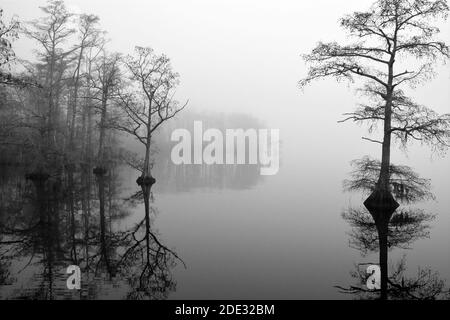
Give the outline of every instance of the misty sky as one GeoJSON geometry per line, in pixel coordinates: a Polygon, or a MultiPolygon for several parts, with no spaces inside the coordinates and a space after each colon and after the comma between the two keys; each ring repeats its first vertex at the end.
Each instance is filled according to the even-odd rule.
{"type": "MultiPolygon", "coordinates": [[[[73,12],[97,14],[101,19],[101,25],[111,40],[109,49],[129,54],[135,45],[152,47],[158,52],[164,52],[171,58],[175,68],[181,75],[182,84],[178,96],[189,98],[193,107],[202,109],[235,110],[254,113],[264,117],[284,118],[293,115],[303,118],[320,115],[312,113],[320,106],[327,104],[325,112],[341,113],[352,108],[352,104],[339,106],[329,104],[349,97],[341,97],[346,93],[346,86],[320,82],[314,85],[302,95],[297,86],[298,80],[305,75],[306,69],[300,57],[300,53],[307,53],[320,40],[344,40],[345,36],[337,22],[340,17],[353,11],[367,9],[373,0],[269,1],[243,1],[233,0],[221,1],[199,0],[191,1],[89,0],[65,1],[73,12]]],[[[30,0],[2,0],[2,5],[7,15],[16,14],[23,20],[30,20],[40,15],[39,5],[43,5],[46,1],[30,0]]],[[[445,102],[449,101],[448,85],[449,79],[449,68],[444,76],[434,83],[431,90],[424,90],[424,95],[440,89],[445,93],[429,101],[443,112],[445,102]]],[[[30,57],[32,45],[21,40],[16,46],[19,57],[30,57]]],[[[449,22],[443,29],[443,38],[450,39],[449,26],[449,22]]],[[[350,97],[353,92],[348,89],[350,97]]]]}

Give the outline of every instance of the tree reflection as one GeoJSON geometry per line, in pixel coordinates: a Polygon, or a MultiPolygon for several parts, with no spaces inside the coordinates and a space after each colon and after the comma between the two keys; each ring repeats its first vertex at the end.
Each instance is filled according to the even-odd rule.
{"type": "Polygon", "coordinates": [[[443,281],[439,279],[438,274],[428,269],[419,269],[417,276],[409,277],[405,275],[406,267],[406,259],[401,260],[388,274],[388,252],[394,248],[409,249],[412,243],[419,239],[429,237],[430,231],[430,223],[436,216],[414,207],[402,207],[398,209],[399,204],[410,205],[419,201],[434,199],[434,195],[430,191],[431,185],[429,180],[421,178],[410,167],[391,165],[390,171],[390,196],[382,198],[373,198],[381,165],[379,161],[366,157],[360,160],[353,161],[354,169],[349,180],[344,181],[344,188],[348,191],[358,191],[371,196],[364,202],[364,207],[351,207],[343,211],[342,216],[351,226],[349,245],[358,250],[364,255],[378,251],[380,256],[379,263],[369,263],[379,265],[381,271],[380,290],[369,290],[366,285],[368,277],[367,272],[368,263],[355,266],[356,271],[352,272],[352,277],[358,281],[359,285],[347,287],[336,286],[340,291],[345,293],[358,294],[360,298],[401,299],[432,299],[441,298],[446,294],[443,281]]]}
{"type": "Polygon", "coordinates": [[[142,194],[132,200],[121,198],[122,191],[116,168],[112,167],[100,174],[97,170],[93,176],[89,168],[69,168],[66,172],[66,179],[62,180],[55,176],[34,174],[28,175],[28,181],[19,178],[2,181],[2,186],[8,189],[9,193],[2,193],[2,199],[0,215],[0,295],[5,298],[20,299],[59,299],[64,298],[91,299],[109,296],[114,286],[117,298],[140,299],[164,299],[175,290],[176,284],[171,274],[172,269],[180,259],[174,251],[166,247],[158,238],[153,226],[153,216],[157,209],[150,201],[151,197],[150,192],[146,198],[142,194]],[[69,291],[66,286],[66,268],[70,265],[77,265],[81,268],[82,278],[82,291],[69,291]],[[124,220],[136,221],[137,216],[139,221],[134,226],[123,228],[124,220]],[[140,205],[148,200],[143,218],[140,213],[140,205]]]}
{"type": "MultiPolygon", "coordinates": [[[[172,132],[177,129],[184,128],[190,132],[194,132],[194,122],[202,118],[202,123],[205,131],[211,127],[225,133],[227,129],[237,128],[245,130],[252,129],[263,129],[268,126],[258,119],[246,114],[234,113],[227,114],[211,112],[198,112],[191,110],[186,110],[183,114],[182,118],[177,118],[168,123],[155,134],[154,139],[156,145],[154,157],[155,162],[154,165],[159,176],[163,176],[164,180],[158,182],[158,192],[187,192],[191,190],[208,188],[215,189],[225,189],[242,190],[251,189],[261,182],[260,165],[245,164],[245,165],[229,164],[225,165],[217,164],[208,165],[204,164],[184,165],[186,164],[176,165],[171,160],[172,148],[177,144],[171,138],[172,132]]],[[[245,147],[246,156],[248,160],[249,146],[248,141],[245,147]]],[[[224,145],[223,155],[227,152],[224,145]]],[[[207,146],[204,141],[203,147],[207,146]]]]}
{"type": "Polygon", "coordinates": [[[168,297],[168,293],[175,290],[176,283],[173,279],[170,271],[176,264],[176,260],[184,264],[175,252],[161,243],[156,234],[152,229],[152,218],[157,214],[157,209],[152,205],[153,197],[151,190],[152,184],[144,184],[141,191],[136,193],[128,199],[132,203],[144,201],[145,214],[143,219],[130,230],[125,233],[123,238],[124,246],[126,250],[122,256],[118,264],[122,271],[129,275],[128,280],[132,289],[127,295],[127,299],[164,299],[168,297]]]}
{"type": "Polygon", "coordinates": [[[3,235],[1,255],[3,259],[11,261],[11,265],[15,262],[22,262],[19,267],[19,274],[29,267],[33,267],[32,281],[36,283],[32,291],[27,289],[18,291],[18,298],[25,299],[53,299],[56,291],[55,280],[58,276],[56,270],[69,260],[63,250],[65,243],[61,236],[61,217],[58,210],[60,204],[59,185],[57,181],[49,180],[49,176],[35,174],[27,176],[35,187],[35,191],[29,205],[21,206],[19,202],[16,203],[17,207],[15,212],[9,211],[10,215],[1,222],[1,231],[3,235]]]}
{"type": "MultiPolygon", "coordinates": [[[[420,209],[410,208],[412,209],[401,209],[394,213],[388,226],[388,238],[387,245],[388,249],[394,248],[409,249],[412,243],[419,239],[429,237],[430,231],[430,227],[429,223],[436,217],[433,214],[427,213],[420,209]]],[[[365,255],[371,252],[375,252],[379,250],[378,233],[376,225],[367,209],[363,207],[357,208],[350,207],[343,212],[342,216],[349,224],[353,228],[349,234],[350,238],[349,243],[350,247],[354,248],[360,251],[365,255]]]]}
{"type": "MultiPolygon", "coordinates": [[[[404,256],[392,269],[388,281],[388,288],[386,295],[393,300],[425,300],[448,299],[450,296],[450,290],[445,288],[445,282],[439,277],[439,273],[435,272],[428,268],[419,268],[416,274],[411,276],[407,275],[407,268],[406,259],[404,256]]],[[[342,293],[354,295],[361,299],[378,299],[380,295],[380,290],[369,290],[366,286],[368,276],[366,272],[367,266],[373,263],[362,263],[355,265],[354,269],[351,273],[352,278],[355,279],[356,284],[348,287],[334,286],[342,293]]]]}

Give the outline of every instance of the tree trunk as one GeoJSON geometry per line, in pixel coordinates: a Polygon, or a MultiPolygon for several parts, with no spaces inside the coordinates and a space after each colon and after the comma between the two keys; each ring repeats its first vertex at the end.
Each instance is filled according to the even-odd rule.
{"type": "Polygon", "coordinates": [[[74,88],[74,94],[72,104],[71,116],[70,131],[70,137],[69,144],[71,152],[75,152],[75,145],[74,141],[75,135],[75,129],[76,115],[78,100],[78,93],[79,87],[80,73],[82,58],[84,49],[84,45],[82,42],[80,52],[78,58],[74,88]]]}
{"type": "Polygon", "coordinates": [[[382,154],[381,167],[379,179],[377,187],[378,191],[386,192],[390,191],[389,189],[390,175],[390,159],[391,143],[392,115],[393,93],[393,85],[394,73],[393,66],[395,59],[395,55],[393,54],[389,63],[388,78],[386,93],[384,116],[384,134],[382,148],[382,154]]]}
{"type": "Polygon", "coordinates": [[[47,122],[48,120],[47,129],[47,143],[48,151],[52,150],[52,142],[53,120],[53,93],[54,79],[55,57],[55,45],[53,42],[50,58],[50,63],[48,73],[48,80],[47,84],[48,88],[48,115],[47,122]]]}
{"type": "Polygon", "coordinates": [[[104,90],[102,97],[102,106],[100,124],[99,146],[98,153],[98,158],[99,166],[103,167],[106,165],[104,164],[105,158],[105,142],[106,130],[105,125],[106,127],[107,106],[108,94],[107,90],[104,90]]]}
{"type": "Polygon", "coordinates": [[[384,114],[384,134],[382,148],[382,156],[379,180],[374,193],[369,199],[367,207],[372,215],[377,226],[379,239],[379,259],[381,275],[381,293],[380,298],[387,301],[388,279],[388,228],[392,215],[399,206],[392,195],[390,188],[391,141],[393,94],[394,89],[393,85],[394,75],[395,47],[389,63],[388,72],[388,81],[386,91],[386,99],[384,114]]]}
{"type": "Polygon", "coordinates": [[[104,182],[105,177],[102,175],[97,175],[98,180],[99,194],[99,200],[100,222],[100,231],[101,253],[101,258],[104,263],[109,276],[113,276],[113,272],[110,261],[109,256],[109,241],[107,238],[105,206],[105,180],[104,182]]]}
{"type": "Polygon", "coordinates": [[[68,199],[69,203],[70,225],[70,231],[72,243],[71,253],[71,257],[74,263],[78,264],[76,237],[76,228],[75,205],[75,197],[74,192],[75,194],[74,185],[74,166],[69,164],[67,169],[68,173],[68,187],[69,195],[68,199]]]}
{"type": "Polygon", "coordinates": [[[89,267],[89,233],[90,225],[89,227],[90,211],[90,195],[91,191],[90,178],[90,172],[89,167],[83,164],[82,173],[82,177],[81,175],[83,189],[82,192],[82,208],[84,228],[84,234],[85,256],[85,266],[87,270],[89,267]]]}
{"type": "Polygon", "coordinates": [[[388,222],[383,221],[377,225],[379,240],[379,260],[381,275],[381,287],[380,300],[387,300],[388,296],[387,291],[388,293],[388,222]]]}
{"type": "Polygon", "coordinates": [[[386,118],[384,126],[385,127],[384,132],[384,136],[382,148],[382,154],[381,167],[379,179],[377,187],[380,191],[389,191],[390,171],[390,160],[391,138],[391,114],[392,112],[391,107],[391,103],[386,103],[385,118],[386,118]]]}
{"type": "MultiPolygon", "coordinates": [[[[87,101],[87,135],[86,140],[87,138],[86,145],[86,151],[85,151],[87,163],[91,166],[92,160],[92,115],[92,104],[91,106],[92,101],[90,97],[89,99],[87,101]]],[[[89,91],[89,96],[90,96],[90,92],[89,91]]]]}
{"type": "Polygon", "coordinates": [[[143,172],[143,178],[152,178],[151,171],[151,143],[152,135],[151,131],[152,127],[151,108],[152,104],[150,98],[149,105],[148,117],[147,130],[146,151],[143,172]]]}
{"type": "Polygon", "coordinates": [[[146,252],[147,264],[149,264],[151,260],[150,253],[150,198],[151,186],[144,186],[142,187],[144,195],[145,214],[146,234],[146,238],[145,236],[146,242],[146,252]]]}

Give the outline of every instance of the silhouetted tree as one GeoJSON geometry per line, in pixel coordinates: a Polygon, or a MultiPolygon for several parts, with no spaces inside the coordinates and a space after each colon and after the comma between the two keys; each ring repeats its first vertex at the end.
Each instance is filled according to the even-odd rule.
{"type": "Polygon", "coordinates": [[[120,54],[109,54],[103,50],[103,55],[96,64],[94,73],[90,78],[90,85],[93,89],[98,91],[97,98],[100,103],[99,107],[100,119],[98,124],[99,132],[99,139],[97,155],[97,169],[101,168],[105,169],[106,152],[105,148],[107,129],[108,129],[110,120],[108,114],[108,106],[112,99],[117,96],[117,93],[123,81],[120,68],[121,56],[120,54]]]}
{"type": "Polygon", "coordinates": [[[43,162],[47,162],[47,160],[54,159],[57,152],[58,129],[61,127],[60,120],[62,114],[61,101],[61,95],[65,85],[63,78],[67,71],[71,56],[76,49],[67,50],[63,46],[76,31],[70,26],[70,21],[72,14],[68,12],[63,1],[53,0],[46,3],[48,4],[40,9],[45,13],[45,17],[33,21],[24,29],[24,33],[29,37],[37,42],[42,49],[38,54],[41,64],[36,66],[44,92],[44,96],[41,103],[44,105],[39,106],[40,112],[43,122],[43,126],[40,130],[45,138],[46,144],[41,148],[42,158],[39,164],[39,170],[43,170],[43,162]]]}
{"type": "Polygon", "coordinates": [[[120,104],[127,116],[124,122],[119,122],[115,124],[117,128],[133,135],[145,146],[145,155],[143,164],[141,169],[142,173],[142,181],[146,179],[153,179],[151,172],[151,150],[152,134],[165,122],[172,118],[185,108],[187,104],[180,106],[178,102],[174,99],[174,92],[179,82],[179,75],[173,71],[169,58],[164,55],[156,55],[151,48],[136,47],[134,56],[128,56],[125,60],[125,65],[130,75],[131,83],[130,91],[120,94],[120,104]]]}
{"type": "MultiPolygon", "coordinates": [[[[380,121],[383,125],[383,140],[366,139],[382,145],[381,167],[375,189],[364,204],[371,212],[379,231],[381,271],[383,280],[381,285],[386,286],[387,272],[387,253],[386,249],[388,222],[399,205],[390,192],[391,144],[392,136],[399,138],[404,147],[409,140],[418,140],[439,149],[447,148],[450,135],[450,115],[440,116],[427,107],[418,105],[401,89],[406,85],[414,86],[433,76],[433,65],[440,59],[446,60],[450,57],[448,45],[435,39],[440,30],[433,25],[434,20],[438,18],[446,19],[449,9],[446,0],[377,0],[371,9],[365,12],[356,12],[341,19],[341,25],[352,37],[358,39],[354,43],[343,45],[336,43],[320,43],[310,54],[304,55],[305,61],[311,64],[308,76],[299,83],[302,87],[319,78],[331,77],[341,80],[353,81],[358,78],[366,81],[361,91],[368,96],[368,103],[362,104],[355,112],[348,114],[343,121],[368,122],[371,126],[380,121]],[[409,62],[412,58],[417,66],[406,68],[402,65],[409,62]]],[[[382,293],[387,292],[384,286],[382,293]]]]}
{"type": "Polygon", "coordinates": [[[26,260],[25,270],[32,265],[30,290],[19,290],[20,298],[58,298],[57,286],[62,284],[60,269],[70,264],[78,264],[91,284],[79,292],[81,298],[99,294],[98,277],[107,274],[105,281],[111,281],[115,276],[131,284],[129,298],[141,298],[141,293],[156,298],[164,298],[175,286],[170,273],[177,254],[161,244],[152,228],[151,186],[155,182],[150,171],[152,161],[150,151],[152,133],[183,109],[173,97],[179,76],[172,70],[168,57],[155,55],[151,49],[137,48],[135,57],[122,58],[121,54],[108,52],[105,38],[99,28],[99,18],[92,15],[75,15],[68,11],[63,1],[51,0],[42,8],[43,16],[26,24],[20,31],[36,42],[37,63],[19,60],[24,71],[18,76],[12,76],[14,55],[11,44],[18,35],[19,25],[15,18],[8,25],[0,12],[0,163],[26,166],[21,174],[34,184],[34,201],[29,201],[28,196],[14,191],[22,184],[4,185],[0,178],[0,189],[8,187],[7,198],[0,192],[0,283],[13,282],[11,261],[26,260]],[[145,213],[135,229],[114,230],[113,221],[129,216],[128,203],[118,198],[114,167],[123,160],[115,128],[132,133],[145,145],[145,160],[137,167],[143,173],[138,182],[141,186],[140,203],[144,199],[145,213]],[[140,121],[140,127],[134,131],[136,121],[140,121]],[[98,182],[98,188],[93,188],[93,181],[98,182]]]}
{"type": "Polygon", "coordinates": [[[388,190],[391,142],[392,134],[405,144],[411,139],[434,145],[439,148],[448,147],[448,140],[450,136],[450,115],[439,116],[429,108],[417,104],[402,90],[402,86],[407,85],[415,86],[433,75],[433,65],[439,58],[449,59],[449,47],[443,42],[434,40],[439,31],[432,23],[435,18],[447,18],[449,8],[445,0],[378,0],[369,11],[354,13],[341,19],[341,25],[357,42],[346,45],[340,45],[336,43],[321,43],[309,54],[304,56],[305,60],[312,65],[306,78],[300,82],[303,87],[317,78],[331,77],[353,81],[357,77],[368,81],[361,90],[370,97],[370,103],[362,105],[345,119],[360,122],[367,121],[372,124],[381,121],[385,127],[382,141],[374,141],[382,144],[382,164],[377,188],[388,190]],[[409,63],[409,57],[422,64],[417,67],[413,65],[405,70],[403,66],[395,67],[401,62],[409,63]],[[403,71],[395,71],[401,67],[403,71]]]}
{"type": "Polygon", "coordinates": [[[19,22],[14,18],[6,24],[3,18],[3,9],[0,9],[0,84],[7,84],[16,83],[15,79],[7,69],[12,60],[14,60],[15,56],[14,50],[12,48],[12,42],[18,38],[19,22]]]}
{"type": "Polygon", "coordinates": [[[164,55],[156,55],[151,48],[135,47],[135,56],[128,56],[125,60],[125,65],[130,77],[131,83],[128,91],[119,93],[119,103],[126,115],[125,119],[120,119],[112,125],[118,129],[133,135],[145,146],[145,155],[143,163],[139,168],[142,174],[137,180],[137,184],[141,187],[145,208],[144,219],[146,232],[144,237],[146,250],[147,267],[144,271],[151,267],[149,264],[151,259],[151,244],[152,238],[150,218],[151,208],[150,203],[151,189],[156,180],[153,177],[151,172],[152,162],[151,156],[152,150],[152,134],[165,122],[174,117],[186,107],[187,103],[181,107],[174,97],[174,91],[179,82],[179,75],[173,71],[169,59],[164,55]]]}
{"type": "Polygon", "coordinates": [[[68,110],[67,115],[69,120],[68,123],[70,129],[69,138],[69,149],[71,152],[75,152],[75,137],[76,117],[78,109],[79,93],[81,85],[82,65],[85,59],[85,52],[95,46],[103,46],[103,41],[101,37],[101,33],[97,26],[99,22],[99,18],[97,16],[84,14],[79,17],[79,41],[76,45],[77,52],[75,57],[76,61],[75,69],[72,78],[72,86],[70,105],[71,106],[68,110]]]}

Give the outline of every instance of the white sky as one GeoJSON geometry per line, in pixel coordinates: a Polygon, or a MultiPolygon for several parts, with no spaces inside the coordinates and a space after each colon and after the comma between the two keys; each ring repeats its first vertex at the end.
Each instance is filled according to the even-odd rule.
{"type": "MultiPolygon", "coordinates": [[[[101,19],[101,24],[111,39],[110,49],[127,53],[136,45],[153,47],[156,51],[166,53],[172,60],[175,68],[181,75],[180,95],[188,97],[193,107],[204,109],[247,111],[265,117],[273,117],[275,113],[291,112],[311,104],[303,99],[317,88],[323,93],[324,87],[331,91],[328,96],[334,95],[334,90],[345,91],[345,87],[336,85],[330,86],[320,82],[302,95],[297,88],[297,82],[305,73],[306,69],[300,57],[300,53],[306,53],[320,40],[344,40],[344,34],[338,26],[338,19],[347,13],[368,8],[373,0],[363,0],[268,1],[260,0],[247,1],[237,0],[216,1],[206,0],[181,1],[165,0],[142,1],[137,0],[73,0],[65,2],[73,11],[97,14],[101,19]]],[[[46,3],[41,0],[2,0],[2,5],[7,15],[16,14],[23,20],[30,20],[41,14],[37,7],[46,3]]],[[[30,43],[20,42],[16,46],[19,56],[30,57],[30,43]]],[[[450,38],[447,22],[445,38],[450,38]]],[[[449,79],[447,67],[447,83],[449,79]]],[[[438,98],[440,103],[445,102],[438,98]]]]}

